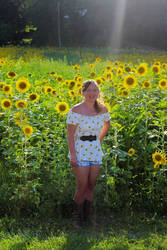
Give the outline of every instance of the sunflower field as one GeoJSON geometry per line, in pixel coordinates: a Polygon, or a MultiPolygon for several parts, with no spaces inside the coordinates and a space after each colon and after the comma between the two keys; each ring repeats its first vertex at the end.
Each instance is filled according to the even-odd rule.
{"type": "Polygon", "coordinates": [[[111,116],[111,125],[108,135],[104,138],[102,147],[104,154],[103,162],[96,187],[95,203],[97,209],[108,211],[115,209],[127,212],[140,211],[162,214],[166,212],[167,200],[167,162],[166,158],[167,148],[167,54],[163,52],[126,50],[116,55],[111,53],[109,49],[72,49],[4,47],[0,49],[0,174],[0,213],[18,217],[25,215],[36,215],[61,216],[69,213],[75,188],[75,180],[69,164],[66,130],[66,123],[67,113],[74,104],[82,101],[81,90],[82,82],[88,79],[95,79],[100,87],[103,101],[108,108],[111,116]]]}

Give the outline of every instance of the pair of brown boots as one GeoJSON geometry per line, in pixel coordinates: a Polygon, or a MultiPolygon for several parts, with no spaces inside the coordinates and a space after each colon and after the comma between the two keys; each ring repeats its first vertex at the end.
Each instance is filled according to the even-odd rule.
{"type": "Polygon", "coordinates": [[[95,223],[92,219],[92,210],[93,202],[88,200],[85,200],[84,203],[80,204],[77,204],[74,200],[73,203],[73,227],[77,229],[80,229],[82,225],[82,221],[83,222],[91,224],[95,224],[95,223]]]}

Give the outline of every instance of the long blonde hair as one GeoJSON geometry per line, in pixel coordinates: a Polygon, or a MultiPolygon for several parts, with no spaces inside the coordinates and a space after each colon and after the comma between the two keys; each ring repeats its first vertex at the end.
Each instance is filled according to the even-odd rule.
{"type": "MultiPolygon", "coordinates": [[[[98,87],[98,85],[95,80],[91,79],[89,80],[87,80],[82,83],[82,89],[81,91],[82,93],[86,91],[90,85],[91,84],[93,83],[97,85],[98,87]]],[[[97,100],[95,100],[94,107],[97,113],[99,113],[102,109],[101,99],[102,99],[100,95],[100,91],[99,93],[99,96],[97,100]]]]}

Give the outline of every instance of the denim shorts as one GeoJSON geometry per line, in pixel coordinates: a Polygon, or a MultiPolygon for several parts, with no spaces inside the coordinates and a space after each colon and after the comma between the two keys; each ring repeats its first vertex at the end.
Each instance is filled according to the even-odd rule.
{"type": "Polygon", "coordinates": [[[77,161],[77,166],[80,167],[89,167],[93,165],[93,166],[97,166],[102,164],[102,162],[100,161],[90,161],[87,160],[83,161],[77,161]]]}

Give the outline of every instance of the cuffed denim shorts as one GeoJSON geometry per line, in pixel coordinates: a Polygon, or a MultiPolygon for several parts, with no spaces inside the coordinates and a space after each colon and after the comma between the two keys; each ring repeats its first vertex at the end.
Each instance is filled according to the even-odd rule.
{"type": "Polygon", "coordinates": [[[97,164],[97,166],[102,164],[102,162],[100,161],[90,161],[87,160],[83,161],[77,161],[77,166],[80,167],[85,167],[96,166],[97,164]]]}

